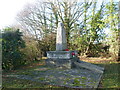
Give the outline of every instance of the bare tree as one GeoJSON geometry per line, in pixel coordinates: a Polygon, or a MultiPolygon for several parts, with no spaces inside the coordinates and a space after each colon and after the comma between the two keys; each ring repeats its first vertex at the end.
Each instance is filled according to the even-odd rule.
{"type": "Polygon", "coordinates": [[[49,4],[51,4],[51,8],[55,17],[56,17],[56,27],[58,22],[58,21],[62,21],[64,24],[64,26],[66,31],[67,41],[68,46],[69,48],[70,44],[69,42],[71,33],[70,34],[71,30],[72,32],[73,24],[78,21],[80,17],[83,13],[83,3],[75,1],[71,2],[71,1],[64,0],[60,1],[61,0],[57,0],[53,1],[49,1],[49,4]]]}
{"type": "Polygon", "coordinates": [[[23,28],[29,32],[29,33],[33,33],[34,34],[36,39],[39,39],[44,37],[48,34],[52,33],[56,33],[56,30],[58,22],[61,21],[63,22],[65,27],[67,38],[68,46],[69,46],[70,32],[71,32],[74,25],[73,24],[78,21],[80,17],[83,13],[84,8],[83,7],[83,2],[77,2],[76,0],[72,2],[71,1],[61,0],[63,1],[57,0],[53,0],[55,1],[50,1],[42,2],[38,1],[35,5],[29,5],[25,7],[23,11],[21,11],[18,15],[18,20],[23,28]]]}
{"type": "Polygon", "coordinates": [[[49,16],[51,15],[48,15],[47,9],[46,6],[47,4],[46,3],[38,2],[37,4],[33,5],[27,5],[24,9],[24,10],[19,13],[17,19],[21,26],[22,26],[23,30],[24,30],[34,35],[36,39],[41,39],[45,36],[46,36],[47,33],[49,33],[49,27],[51,26],[47,25],[50,23],[50,19],[53,18],[49,16]]]}

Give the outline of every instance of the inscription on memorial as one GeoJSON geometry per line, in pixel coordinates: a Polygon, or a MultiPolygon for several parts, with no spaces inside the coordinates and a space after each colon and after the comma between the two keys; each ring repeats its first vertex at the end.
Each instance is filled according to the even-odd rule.
{"type": "Polygon", "coordinates": [[[73,52],[69,51],[56,51],[58,52],[54,51],[51,51],[47,52],[47,57],[49,58],[62,59],[68,59],[72,58],[72,54],[71,53],[73,52]]]}

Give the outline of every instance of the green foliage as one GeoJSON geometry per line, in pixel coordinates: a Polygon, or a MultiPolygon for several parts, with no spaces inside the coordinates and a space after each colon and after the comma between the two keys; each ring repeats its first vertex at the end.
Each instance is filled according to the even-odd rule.
{"type": "Polygon", "coordinates": [[[6,70],[14,69],[21,65],[25,63],[24,58],[23,60],[24,55],[25,54],[21,53],[20,49],[25,47],[25,43],[22,38],[22,34],[19,30],[19,29],[15,31],[14,32],[12,28],[10,29],[9,27],[9,30],[5,31],[4,32],[2,35],[2,56],[3,54],[2,61],[2,68],[6,70]]]}
{"type": "Polygon", "coordinates": [[[48,35],[41,40],[38,41],[38,47],[41,51],[42,52],[42,56],[46,56],[46,51],[54,51],[55,49],[55,43],[56,39],[55,41],[56,37],[55,39],[55,34],[50,34],[48,35]]]}
{"type": "Polygon", "coordinates": [[[51,50],[55,50],[55,38],[53,39],[51,39],[51,35],[56,34],[56,30],[59,21],[63,21],[62,22],[66,31],[67,45],[68,48],[72,50],[78,50],[81,55],[89,56],[87,55],[90,54],[95,56],[99,53],[101,53],[101,48],[103,47],[99,46],[99,44],[104,41],[107,36],[105,33],[105,29],[108,28],[113,31],[114,31],[111,36],[115,42],[115,43],[112,42],[112,38],[111,41],[109,38],[109,45],[111,45],[111,49],[110,52],[116,55],[113,55],[116,57],[118,46],[115,46],[117,43],[116,37],[113,36],[115,35],[114,33],[118,32],[117,27],[116,27],[118,23],[118,5],[117,3],[113,3],[113,0],[110,1],[112,2],[105,2],[99,3],[98,0],[95,2],[89,2],[86,0],[83,2],[76,1],[74,2],[55,0],[55,2],[51,1],[47,1],[50,3],[42,2],[36,2],[38,3],[34,6],[29,6],[28,5],[27,10],[25,9],[27,8],[23,9],[28,12],[25,14],[19,14],[18,17],[23,29],[27,32],[34,35],[35,37],[35,39],[38,43],[38,49],[40,49],[41,55],[45,54],[45,52],[51,50]],[[114,50],[112,49],[113,47],[114,49],[114,50]],[[42,7],[37,7],[40,6],[42,7]]]}
{"type": "Polygon", "coordinates": [[[108,27],[109,28],[111,33],[110,34],[108,38],[108,41],[110,42],[106,42],[110,45],[109,53],[112,57],[113,59],[119,61],[118,59],[119,55],[118,52],[119,54],[119,43],[118,45],[119,41],[119,36],[118,32],[119,34],[119,29],[117,29],[119,21],[118,23],[118,10],[117,12],[118,8],[118,3],[113,2],[113,0],[110,1],[112,2],[107,3],[106,6],[106,11],[105,9],[106,13],[106,18],[105,19],[106,27],[108,27]]]}
{"type": "Polygon", "coordinates": [[[37,60],[41,59],[41,51],[38,47],[38,43],[34,40],[26,37],[24,37],[24,39],[26,46],[25,48],[21,49],[21,52],[25,54],[24,60],[25,59],[26,60],[26,64],[30,63],[37,60]]]}
{"type": "Polygon", "coordinates": [[[92,3],[88,4],[87,1],[84,6],[84,11],[83,22],[80,23],[82,24],[75,23],[74,26],[73,34],[71,42],[71,47],[74,47],[71,49],[75,49],[76,51],[76,49],[82,54],[80,55],[85,55],[89,56],[90,55],[95,56],[99,56],[97,55],[100,51],[101,52],[99,45],[100,43],[100,39],[102,42],[103,38],[104,40],[105,34],[103,31],[103,29],[105,26],[103,19],[103,12],[104,6],[102,3],[100,7],[96,12],[95,10],[97,9],[96,4],[96,2],[95,2],[91,4],[92,3]],[[90,9],[91,13],[90,12],[88,16],[87,14],[89,13],[86,11],[89,11],[85,8],[90,7],[91,11],[90,9]]]}

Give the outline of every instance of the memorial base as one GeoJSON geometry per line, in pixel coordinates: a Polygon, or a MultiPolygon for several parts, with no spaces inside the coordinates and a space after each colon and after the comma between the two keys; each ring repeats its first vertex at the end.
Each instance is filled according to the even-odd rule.
{"type": "Polygon", "coordinates": [[[46,64],[47,66],[56,67],[69,68],[69,69],[72,68],[73,62],[73,57],[72,53],[78,54],[77,53],[76,51],[48,51],[47,54],[48,59],[46,59],[46,64]]]}
{"type": "Polygon", "coordinates": [[[72,60],[70,59],[46,59],[46,65],[54,68],[55,67],[66,68],[71,69],[72,67],[72,60]]]}
{"type": "Polygon", "coordinates": [[[47,52],[47,55],[48,59],[46,59],[46,65],[52,67],[56,67],[67,68],[71,69],[72,68],[82,68],[86,69],[99,73],[103,73],[104,69],[104,68],[98,66],[93,64],[81,61],[79,59],[77,56],[77,52],[75,51],[51,51],[47,52]],[[75,54],[73,57],[72,53],[76,53],[75,54]]]}

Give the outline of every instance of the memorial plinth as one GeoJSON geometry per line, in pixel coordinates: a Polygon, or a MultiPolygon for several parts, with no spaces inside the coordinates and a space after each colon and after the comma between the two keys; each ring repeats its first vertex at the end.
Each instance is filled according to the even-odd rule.
{"type": "Polygon", "coordinates": [[[47,54],[47,58],[49,59],[46,59],[46,65],[49,66],[53,67],[51,66],[56,67],[61,67],[68,68],[72,68],[73,61],[74,55],[73,57],[72,53],[76,53],[74,54],[77,55],[77,51],[48,51],[47,54]]]}
{"type": "Polygon", "coordinates": [[[69,59],[73,58],[72,52],[73,53],[77,54],[77,52],[75,51],[48,51],[47,54],[47,58],[54,59],[69,59]]]}

